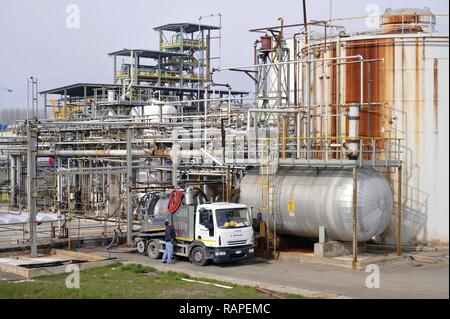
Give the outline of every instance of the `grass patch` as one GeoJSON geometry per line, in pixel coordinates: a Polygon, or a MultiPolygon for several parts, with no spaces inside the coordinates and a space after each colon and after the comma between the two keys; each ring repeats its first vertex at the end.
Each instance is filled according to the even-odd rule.
{"type": "MultiPolygon", "coordinates": [[[[80,276],[80,289],[72,289],[66,288],[65,281],[68,275],[66,273],[54,275],[43,276],[35,278],[31,281],[16,282],[12,281],[0,281],[0,299],[13,298],[24,299],[28,298],[45,299],[160,299],[166,298],[171,299],[213,299],[217,298],[234,299],[263,299],[269,297],[258,292],[254,288],[205,279],[198,279],[206,282],[223,284],[232,287],[232,290],[194,282],[187,282],[180,279],[190,277],[186,274],[171,271],[167,272],[159,272],[155,268],[136,264],[123,265],[118,263],[115,265],[102,267],[81,271],[80,276]]],[[[300,298],[303,296],[281,294],[287,298],[300,298]]]]}
{"type": "Polygon", "coordinates": [[[120,271],[129,271],[135,273],[152,273],[158,271],[154,268],[149,266],[144,266],[140,264],[129,264],[125,265],[121,265],[118,269],[120,271]]]}

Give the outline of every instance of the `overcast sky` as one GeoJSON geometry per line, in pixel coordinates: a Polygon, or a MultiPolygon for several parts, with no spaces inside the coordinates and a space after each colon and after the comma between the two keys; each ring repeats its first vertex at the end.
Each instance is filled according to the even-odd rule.
{"type": "MultiPolygon", "coordinates": [[[[0,88],[0,108],[26,107],[26,88],[27,78],[34,74],[39,80],[39,90],[49,89],[80,82],[97,83],[112,83],[113,61],[106,54],[117,49],[127,48],[158,49],[158,35],[152,27],[175,22],[189,22],[198,23],[198,17],[219,13],[223,14],[223,32],[222,65],[227,66],[248,64],[252,63],[253,43],[258,34],[248,32],[250,28],[277,25],[277,17],[284,17],[286,24],[302,22],[302,8],[300,0],[220,0],[90,0],[0,0],[0,59],[1,63],[0,76],[0,87],[9,87],[14,90],[11,94],[0,88]],[[65,11],[68,4],[77,4],[80,10],[80,29],[66,28],[67,15],[65,11]]],[[[379,5],[382,14],[386,8],[415,7],[422,8],[428,5],[434,13],[449,14],[448,0],[333,0],[332,18],[368,15],[367,6],[371,4],[379,5]]],[[[308,20],[330,19],[330,0],[307,0],[308,20]]],[[[243,77],[225,76],[224,80],[232,82],[233,89],[251,89],[250,82],[243,77]]],[[[203,24],[218,24],[217,18],[204,18],[203,24]]],[[[444,31],[448,32],[448,17],[445,21],[444,31]]]]}

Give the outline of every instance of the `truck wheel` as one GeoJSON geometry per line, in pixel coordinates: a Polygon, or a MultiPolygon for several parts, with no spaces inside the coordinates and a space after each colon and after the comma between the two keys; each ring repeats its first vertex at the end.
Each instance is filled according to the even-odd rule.
{"type": "Polygon", "coordinates": [[[138,242],[137,240],[136,246],[139,253],[144,254],[146,250],[146,244],[144,240],[139,240],[138,242]]]}
{"type": "Polygon", "coordinates": [[[159,252],[160,246],[158,242],[153,240],[154,241],[150,241],[147,247],[147,255],[152,259],[158,259],[162,257],[162,254],[163,253],[159,252]]]}
{"type": "Polygon", "coordinates": [[[205,250],[201,247],[196,247],[192,250],[191,255],[191,260],[195,265],[200,266],[204,266],[208,264],[208,259],[206,258],[206,254],[205,250]]]}

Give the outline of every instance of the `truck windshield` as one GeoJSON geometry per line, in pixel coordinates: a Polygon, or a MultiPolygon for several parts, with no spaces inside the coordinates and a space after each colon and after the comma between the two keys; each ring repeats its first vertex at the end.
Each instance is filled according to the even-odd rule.
{"type": "Polygon", "coordinates": [[[217,226],[222,229],[227,228],[235,228],[246,227],[250,226],[249,216],[247,208],[237,208],[233,209],[224,209],[216,210],[216,218],[217,226]]]}

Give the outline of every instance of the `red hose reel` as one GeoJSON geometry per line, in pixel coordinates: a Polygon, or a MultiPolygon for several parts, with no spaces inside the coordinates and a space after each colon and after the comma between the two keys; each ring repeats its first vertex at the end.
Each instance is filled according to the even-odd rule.
{"type": "Polygon", "coordinates": [[[170,193],[169,197],[168,210],[169,213],[172,214],[176,213],[177,211],[180,207],[181,206],[184,195],[183,190],[173,189],[170,193]]]}

